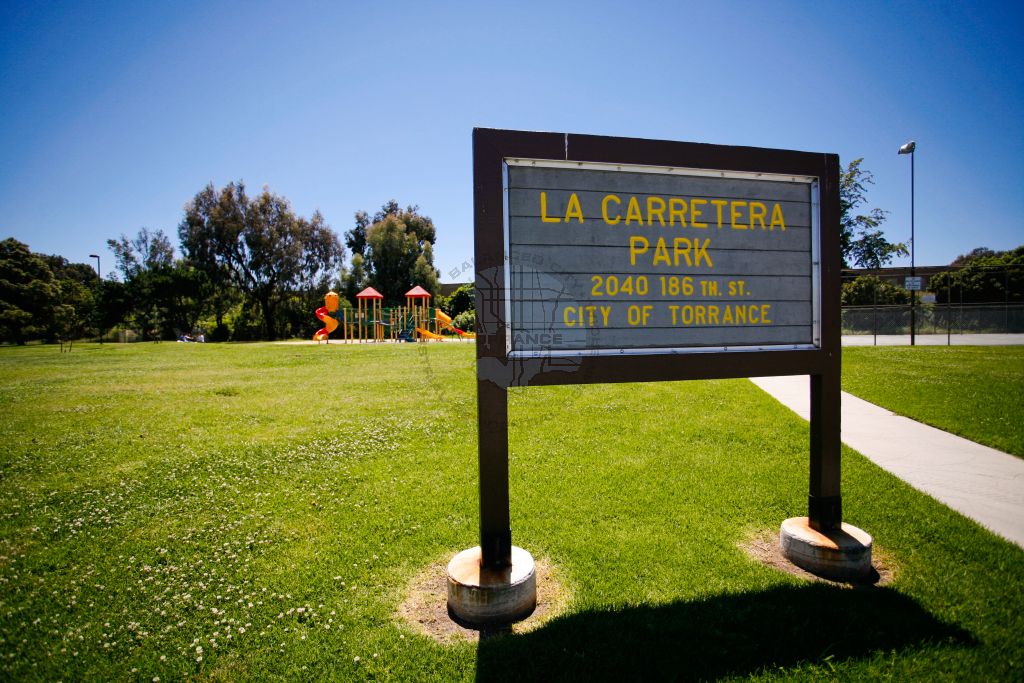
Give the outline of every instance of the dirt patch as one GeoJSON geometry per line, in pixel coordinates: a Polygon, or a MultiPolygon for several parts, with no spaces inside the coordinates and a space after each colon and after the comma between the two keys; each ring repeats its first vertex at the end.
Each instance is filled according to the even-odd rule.
{"type": "Polygon", "coordinates": [[[762,531],[738,545],[749,557],[765,565],[803,579],[847,586],[854,585],[887,585],[892,583],[894,576],[894,568],[888,556],[873,543],[872,550],[872,560],[873,574],[863,581],[856,583],[834,581],[817,576],[793,564],[782,555],[778,532],[762,531]]]}
{"type": "Polygon", "coordinates": [[[535,629],[563,612],[569,601],[569,593],[553,565],[544,558],[534,558],[537,588],[537,606],[533,613],[526,619],[508,628],[482,631],[457,624],[449,615],[447,607],[447,559],[432,564],[415,577],[408,585],[403,602],[398,606],[398,618],[417,632],[427,636],[442,644],[450,644],[458,642],[477,642],[480,638],[507,633],[524,633],[535,629]]]}

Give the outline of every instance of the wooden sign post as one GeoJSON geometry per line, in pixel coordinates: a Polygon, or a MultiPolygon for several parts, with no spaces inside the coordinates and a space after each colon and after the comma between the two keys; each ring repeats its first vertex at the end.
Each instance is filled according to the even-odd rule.
{"type": "Polygon", "coordinates": [[[512,621],[529,613],[535,599],[532,557],[512,544],[509,515],[507,391],[508,387],[584,383],[635,382],[809,374],[811,403],[809,515],[783,524],[783,547],[794,562],[822,573],[852,575],[870,568],[870,537],[842,522],[840,486],[840,337],[839,162],[836,155],[779,150],[569,134],[476,129],[473,137],[480,505],[480,546],[457,555],[449,566],[449,607],[456,616],[471,622],[512,621]],[[861,533],[867,542],[839,548],[835,541],[846,529],[861,533]]]}

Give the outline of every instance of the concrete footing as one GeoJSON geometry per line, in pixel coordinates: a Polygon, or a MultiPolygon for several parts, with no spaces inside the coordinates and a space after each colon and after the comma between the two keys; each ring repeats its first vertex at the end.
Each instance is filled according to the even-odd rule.
{"type": "Polygon", "coordinates": [[[481,562],[481,548],[477,546],[458,553],[447,566],[448,607],[451,614],[459,620],[472,625],[492,625],[509,624],[527,618],[536,607],[536,578],[533,558],[528,552],[513,545],[511,554],[512,566],[503,570],[483,569],[481,562]]]}
{"type": "Polygon", "coordinates": [[[811,528],[807,517],[788,518],[782,523],[780,531],[780,543],[783,556],[794,564],[816,575],[829,579],[841,581],[855,581],[868,579],[872,573],[872,537],[859,528],[843,523],[840,529],[821,531],[811,528]]]}

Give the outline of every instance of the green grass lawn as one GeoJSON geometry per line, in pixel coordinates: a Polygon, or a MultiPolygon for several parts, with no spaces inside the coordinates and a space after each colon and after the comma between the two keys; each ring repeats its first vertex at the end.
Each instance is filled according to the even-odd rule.
{"type": "Polygon", "coordinates": [[[843,349],[843,390],[897,413],[1003,451],[1024,457],[1024,347],[849,347],[843,349]]]}
{"type": "Polygon", "coordinates": [[[405,626],[395,615],[409,581],[427,566],[477,543],[475,360],[471,344],[363,346],[110,344],[77,346],[71,355],[52,347],[0,348],[0,680],[556,680],[791,679],[1020,680],[1024,677],[1024,552],[891,477],[852,451],[844,451],[845,519],[870,532],[897,574],[890,586],[856,589],[810,583],[752,561],[737,545],[806,510],[808,425],[745,380],[521,389],[510,392],[513,541],[556,567],[571,596],[566,613],[531,633],[443,646],[405,626]]]}

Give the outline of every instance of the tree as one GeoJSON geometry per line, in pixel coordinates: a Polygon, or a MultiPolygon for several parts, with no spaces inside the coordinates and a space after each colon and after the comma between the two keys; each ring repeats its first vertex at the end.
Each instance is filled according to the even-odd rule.
{"type": "MultiPolygon", "coordinates": [[[[378,223],[382,221],[388,216],[398,216],[401,212],[401,208],[396,199],[390,199],[382,205],[381,209],[373,215],[372,223],[378,223]]],[[[409,208],[409,212],[414,212],[419,208],[411,206],[409,208]]]]}
{"type": "Polygon", "coordinates": [[[174,260],[174,250],[169,240],[162,230],[151,231],[143,226],[133,240],[122,234],[119,240],[107,239],[108,248],[114,253],[118,269],[126,281],[143,271],[172,265],[174,260]]]}
{"type": "Polygon", "coordinates": [[[999,252],[986,247],[978,247],[965,254],[959,255],[951,262],[950,266],[963,266],[982,259],[1000,258],[1010,252],[999,252]]]}
{"type": "Polygon", "coordinates": [[[906,290],[880,278],[868,275],[863,275],[842,284],[841,306],[885,305],[904,304],[910,303],[910,294],[906,290]]]}
{"type": "Polygon", "coordinates": [[[356,253],[352,256],[350,267],[342,267],[341,279],[342,285],[342,291],[344,299],[349,302],[354,302],[357,294],[365,288],[366,284],[365,260],[362,254],[356,253]]]}
{"type": "Polygon", "coordinates": [[[51,321],[47,331],[47,338],[62,340],[72,340],[94,335],[98,322],[98,304],[100,284],[96,273],[91,265],[82,263],[70,263],[66,258],[56,255],[40,256],[47,264],[54,276],[57,287],[57,298],[53,306],[51,321]]]}
{"type": "Polygon", "coordinates": [[[356,229],[346,234],[346,241],[356,254],[360,234],[365,234],[365,241],[359,262],[353,255],[353,267],[345,275],[343,285],[346,293],[353,290],[358,292],[362,285],[357,276],[363,273],[365,284],[371,285],[384,296],[385,305],[398,305],[404,302],[404,293],[417,284],[436,297],[439,287],[439,273],[433,263],[433,244],[436,238],[436,231],[432,219],[419,213],[419,206],[411,205],[402,210],[396,200],[389,200],[374,216],[370,226],[365,226],[366,212],[356,212],[356,229]]]}
{"type": "Polygon", "coordinates": [[[422,243],[421,252],[417,257],[412,268],[410,283],[414,285],[418,285],[430,292],[436,297],[439,291],[439,271],[433,266],[433,259],[432,246],[431,242],[422,243]]]}
{"type": "Polygon", "coordinates": [[[454,317],[452,325],[458,329],[471,332],[475,331],[476,316],[475,315],[475,308],[466,310],[454,317]]]}
{"type": "Polygon", "coordinates": [[[220,241],[225,238],[223,225],[209,220],[219,209],[220,196],[210,184],[194,196],[190,206],[186,206],[186,212],[178,231],[181,248],[189,265],[204,274],[205,278],[197,294],[204,312],[209,311],[214,316],[214,328],[209,336],[212,341],[224,341],[230,336],[225,322],[226,313],[241,301],[241,294],[232,281],[232,273],[224,260],[219,258],[215,250],[220,241]]]}
{"type": "Polygon", "coordinates": [[[152,232],[143,227],[133,240],[124,235],[118,240],[108,240],[108,246],[114,254],[124,287],[120,293],[124,304],[123,310],[142,334],[143,338],[158,338],[171,339],[193,330],[203,310],[202,294],[208,282],[205,273],[183,260],[175,260],[173,248],[162,230],[152,232]]]}
{"type": "Polygon", "coordinates": [[[879,268],[888,263],[897,256],[904,256],[909,253],[905,243],[890,243],[884,236],[879,227],[886,219],[888,212],[878,208],[873,208],[864,213],[857,213],[857,209],[866,202],[866,186],[874,183],[873,174],[861,168],[862,157],[850,162],[840,175],[841,247],[844,268],[854,265],[866,268],[879,268]]]}
{"type": "Polygon", "coordinates": [[[0,339],[22,345],[31,340],[43,337],[51,323],[54,303],[58,300],[59,290],[53,273],[43,258],[31,252],[27,245],[12,238],[8,238],[0,242],[0,339]]]}
{"type": "Polygon", "coordinates": [[[965,303],[1024,302],[1024,244],[1012,250],[996,251],[982,247],[957,257],[951,265],[960,268],[934,274],[929,279],[929,290],[935,293],[937,303],[947,303],[951,298],[965,303]]]}
{"type": "Polygon", "coordinates": [[[186,205],[184,218],[178,228],[183,251],[190,262],[204,263],[204,269],[220,265],[229,273],[231,281],[260,312],[264,338],[275,339],[284,326],[277,316],[278,309],[292,292],[313,288],[335,274],[344,254],[342,246],[319,212],[307,219],[295,215],[286,199],[265,189],[259,196],[250,199],[245,192],[244,182],[230,183],[212,198],[215,192],[211,183],[186,205]]]}
{"type": "Polygon", "coordinates": [[[454,318],[458,316],[466,311],[475,310],[475,293],[473,284],[464,284],[454,291],[450,296],[443,300],[440,304],[443,310],[450,316],[454,318]]]}
{"type": "Polygon", "coordinates": [[[97,305],[98,309],[97,316],[100,329],[106,331],[120,324],[131,317],[132,311],[132,299],[129,294],[128,287],[125,283],[109,279],[101,282],[98,290],[97,305]]]}
{"type": "Polygon", "coordinates": [[[384,296],[384,305],[397,305],[402,302],[404,293],[411,288],[412,270],[420,251],[419,244],[415,235],[406,231],[405,225],[397,216],[388,216],[381,221],[373,224],[369,229],[367,235],[368,252],[366,261],[368,282],[384,296]]]}
{"type": "Polygon", "coordinates": [[[355,227],[351,230],[345,233],[345,244],[352,254],[362,256],[365,254],[366,241],[366,234],[367,230],[372,223],[365,211],[357,211],[355,214],[355,227]]]}

